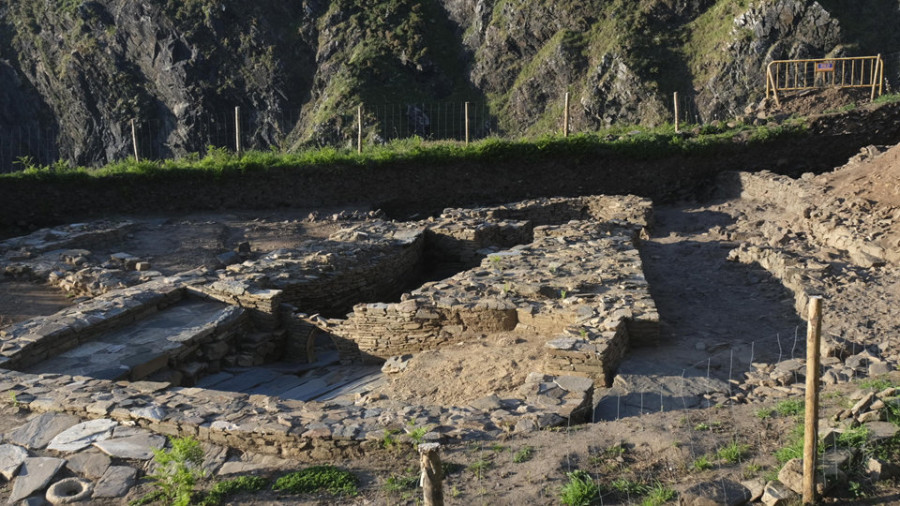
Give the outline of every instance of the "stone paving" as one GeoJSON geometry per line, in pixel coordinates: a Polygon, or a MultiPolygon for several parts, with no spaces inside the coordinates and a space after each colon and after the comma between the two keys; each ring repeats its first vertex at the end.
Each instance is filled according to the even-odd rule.
{"type": "Polygon", "coordinates": [[[134,381],[143,379],[167,365],[172,357],[191,344],[206,328],[227,328],[229,324],[240,318],[242,311],[239,307],[200,300],[185,300],[143,319],[136,321],[131,325],[103,333],[71,349],[23,369],[32,374],[53,373],[113,380],[128,379],[134,381]]]}

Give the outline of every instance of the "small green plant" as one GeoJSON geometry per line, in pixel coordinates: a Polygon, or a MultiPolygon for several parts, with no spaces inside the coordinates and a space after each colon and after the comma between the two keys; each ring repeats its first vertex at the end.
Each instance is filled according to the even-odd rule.
{"type": "Polygon", "coordinates": [[[712,465],[707,455],[703,455],[694,460],[691,465],[692,469],[699,472],[712,468],[712,465]]]}
{"type": "MultiPolygon", "coordinates": [[[[804,446],[804,427],[801,422],[793,428],[787,445],[775,451],[775,456],[776,460],[779,464],[783,464],[792,459],[797,458],[802,458],[804,446]]],[[[820,440],[817,446],[817,451],[819,455],[824,454],[824,445],[820,440]]]]}
{"type": "Polygon", "coordinates": [[[852,448],[862,448],[868,441],[870,430],[867,426],[863,425],[855,428],[849,429],[838,435],[837,441],[837,445],[841,447],[852,448]]]}
{"type": "Polygon", "coordinates": [[[716,454],[716,457],[729,463],[735,463],[741,460],[745,455],[749,449],[749,446],[732,441],[729,445],[719,449],[716,454]]]}
{"type": "Polygon", "coordinates": [[[774,414],[775,410],[771,408],[762,408],[756,411],[756,417],[762,420],[770,419],[774,414]]]}
{"type": "Polygon", "coordinates": [[[381,446],[385,449],[390,449],[394,448],[397,444],[396,440],[393,436],[400,432],[396,429],[384,429],[383,435],[381,439],[381,446]]]}
{"type": "Polygon", "coordinates": [[[896,387],[896,385],[888,379],[884,378],[868,378],[863,380],[859,382],[859,387],[863,389],[872,389],[879,392],[892,387],[896,387]]]}
{"type": "Polygon", "coordinates": [[[9,394],[12,405],[16,408],[18,408],[22,405],[18,398],[17,393],[16,391],[10,391],[9,394]]]}
{"type": "Polygon", "coordinates": [[[805,404],[803,400],[794,399],[782,400],[776,405],[775,410],[780,416],[797,416],[803,414],[805,404]]]}
{"type": "Polygon", "coordinates": [[[677,497],[677,491],[667,487],[658,481],[653,487],[648,490],[646,498],[641,503],[642,506],[659,506],[673,500],[677,497]]]}
{"type": "Polygon", "coordinates": [[[694,426],[694,430],[697,431],[706,431],[710,430],[710,426],[706,423],[702,422],[694,426]]]}
{"type": "Polygon", "coordinates": [[[564,300],[565,299],[566,299],[568,294],[567,291],[568,290],[563,289],[561,290],[560,291],[560,299],[564,300]]]}
{"type": "Polygon", "coordinates": [[[513,457],[513,463],[523,463],[529,461],[532,457],[534,452],[534,448],[530,446],[526,445],[518,450],[513,457]]]}
{"type": "Polygon", "coordinates": [[[337,495],[348,495],[353,496],[358,493],[358,478],[351,472],[329,465],[315,466],[288,474],[277,479],[272,489],[292,493],[310,493],[325,491],[337,495]]]}
{"type": "Polygon", "coordinates": [[[562,488],[560,492],[560,501],[567,506],[588,506],[596,502],[600,497],[600,489],[588,473],[582,470],[578,470],[567,473],[568,481],[562,488]]]}
{"type": "Polygon", "coordinates": [[[157,470],[146,477],[154,485],[155,490],[137,500],[134,504],[145,504],[159,500],[174,506],[187,506],[192,504],[192,499],[195,494],[194,488],[198,481],[204,477],[205,473],[201,468],[203,457],[203,451],[198,440],[189,437],[170,439],[171,449],[154,449],[154,460],[158,465],[157,470]]]}
{"type": "Polygon", "coordinates": [[[432,428],[428,426],[423,426],[408,431],[407,435],[417,444],[422,444],[424,437],[432,428]]]}
{"type": "Polygon", "coordinates": [[[476,478],[481,479],[485,471],[489,469],[492,465],[492,461],[482,458],[480,458],[468,466],[468,470],[476,475],[476,478]]]}
{"type": "Polygon", "coordinates": [[[853,497],[858,499],[866,496],[866,492],[863,486],[860,482],[856,481],[849,481],[848,486],[848,491],[853,497]]]}
{"type": "Polygon", "coordinates": [[[745,479],[749,479],[758,476],[762,469],[762,466],[754,462],[750,462],[752,463],[747,464],[744,470],[743,475],[745,479]]]}
{"type": "Polygon", "coordinates": [[[500,453],[506,451],[508,448],[505,446],[498,443],[496,443],[491,446],[491,450],[495,453],[500,453]]]}
{"type": "Polygon", "coordinates": [[[490,255],[488,258],[494,268],[499,270],[501,265],[502,258],[498,255],[490,255]]]}
{"type": "Polygon", "coordinates": [[[262,490],[268,486],[269,481],[263,478],[255,476],[241,476],[236,478],[222,481],[215,484],[206,495],[199,506],[215,506],[220,504],[229,497],[244,492],[257,492],[262,490]]]}

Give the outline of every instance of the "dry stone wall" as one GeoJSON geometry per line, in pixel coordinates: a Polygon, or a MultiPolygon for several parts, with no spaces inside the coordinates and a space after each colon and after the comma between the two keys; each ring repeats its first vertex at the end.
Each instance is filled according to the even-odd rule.
{"type": "Polygon", "coordinates": [[[461,231],[453,236],[456,251],[475,252],[483,257],[479,266],[438,282],[428,283],[405,296],[399,304],[358,304],[346,320],[330,330],[333,334],[356,342],[365,360],[380,361],[392,356],[422,351],[465,340],[474,333],[511,330],[521,325],[556,334],[568,328],[582,339],[561,338],[547,348],[546,372],[584,375],[608,385],[631,340],[636,345],[652,344],[658,337],[658,315],[648,289],[635,243],[650,217],[650,202],[629,198],[600,197],[530,201],[498,208],[446,211],[439,217],[429,221],[429,230],[461,231]],[[531,231],[532,240],[506,250],[497,249],[511,235],[499,236],[501,244],[487,244],[473,233],[466,237],[463,232],[473,216],[486,221],[499,217],[502,230],[531,231]],[[532,226],[531,215],[538,223],[555,222],[565,224],[532,226]],[[511,215],[518,221],[505,221],[511,215]]]}

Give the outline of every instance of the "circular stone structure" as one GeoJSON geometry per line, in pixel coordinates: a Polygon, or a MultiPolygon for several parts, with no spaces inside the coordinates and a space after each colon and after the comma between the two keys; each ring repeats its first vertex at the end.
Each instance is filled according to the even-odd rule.
{"type": "Polygon", "coordinates": [[[61,480],[55,483],[48,488],[46,495],[46,500],[52,504],[62,504],[73,503],[85,500],[90,497],[92,490],[92,484],[86,480],[72,477],[61,480]]]}

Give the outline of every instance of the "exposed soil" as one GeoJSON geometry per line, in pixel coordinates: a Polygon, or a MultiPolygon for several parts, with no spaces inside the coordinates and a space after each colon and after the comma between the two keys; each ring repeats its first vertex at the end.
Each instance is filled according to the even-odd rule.
{"type": "Polygon", "coordinates": [[[769,111],[775,114],[793,114],[799,116],[811,116],[817,114],[840,112],[851,110],[870,101],[871,89],[851,89],[827,88],[823,90],[807,90],[797,93],[789,93],[780,97],[781,107],[774,105],[774,99],[769,100],[769,111]]]}
{"type": "Polygon", "coordinates": [[[70,305],[71,301],[56,289],[43,284],[15,281],[4,281],[0,280],[0,329],[12,324],[39,316],[46,316],[57,312],[70,305]]]}
{"type": "Polygon", "coordinates": [[[543,344],[556,336],[541,335],[531,332],[508,332],[495,334],[475,336],[473,341],[415,354],[404,372],[391,376],[390,382],[377,390],[388,398],[410,402],[419,402],[423,399],[442,405],[466,405],[470,402],[487,395],[496,394],[502,398],[521,386],[529,372],[540,370],[543,344]]]}
{"type": "Polygon", "coordinates": [[[283,248],[294,248],[308,239],[325,238],[342,226],[338,220],[309,220],[310,212],[326,217],[348,209],[342,209],[268,211],[221,214],[207,213],[147,220],[143,217],[135,228],[130,231],[127,240],[103,249],[97,249],[93,253],[101,258],[119,252],[126,252],[138,257],[150,260],[153,269],[169,275],[206,265],[215,265],[217,256],[225,252],[235,250],[240,243],[249,242],[253,251],[267,252],[283,248]]]}
{"type": "Polygon", "coordinates": [[[900,207],[900,146],[894,146],[879,156],[860,163],[851,163],[839,170],[821,175],[817,178],[819,183],[828,188],[830,194],[837,198],[846,198],[859,197],[873,202],[880,206],[900,207]]]}

